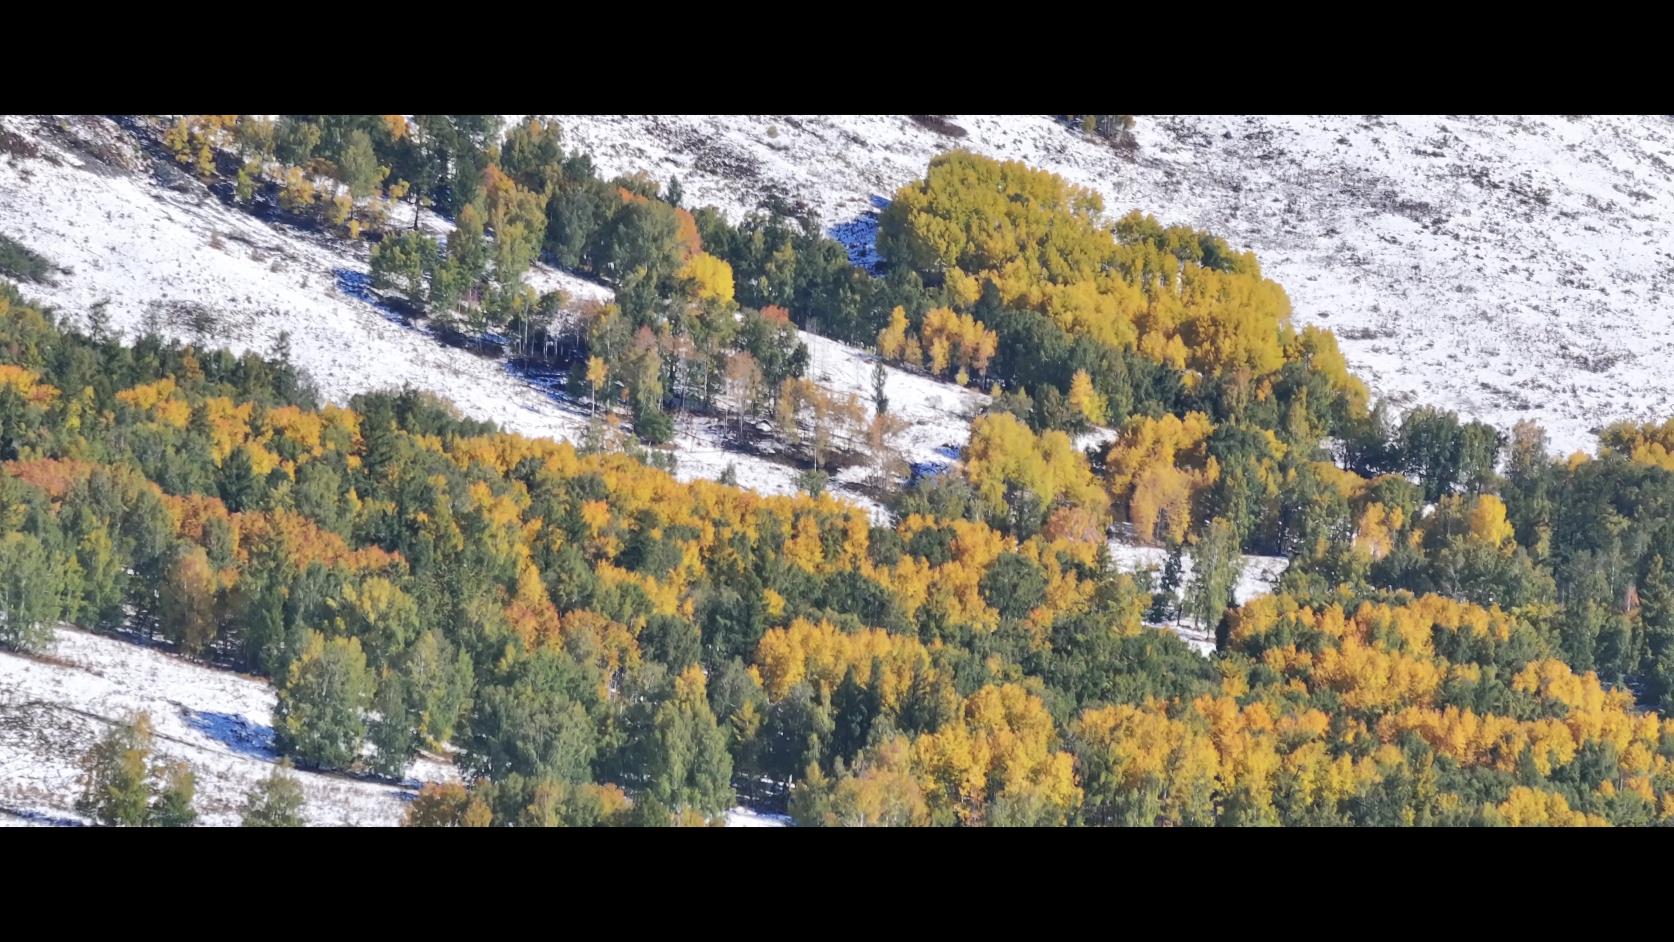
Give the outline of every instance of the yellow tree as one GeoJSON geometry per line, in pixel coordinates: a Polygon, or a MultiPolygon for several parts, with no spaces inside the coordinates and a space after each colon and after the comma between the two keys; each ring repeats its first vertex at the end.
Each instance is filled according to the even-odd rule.
{"type": "Polygon", "coordinates": [[[1084,370],[1077,370],[1073,376],[1068,398],[1071,406],[1091,425],[1101,425],[1108,420],[1108,407],[1106,398],[1095,389],[1088,373],[1084,370]]]}

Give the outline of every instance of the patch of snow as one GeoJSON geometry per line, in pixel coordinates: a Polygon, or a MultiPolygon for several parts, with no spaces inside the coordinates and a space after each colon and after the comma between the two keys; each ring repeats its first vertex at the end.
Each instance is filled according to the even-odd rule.
{"type": "Polygon", "coordinates": [[[736,807],[726,811],[726,827],[789,827],[792,823],[790,816],[758,812],[744,807],[736,807]]]}
{"type": "MultiPolygon", "coordinates": [[[[1271,593],[1288,565],[1288,558],[1275,556],[1244,555],[1239,579],[1233,588],[1233,604],[1242,605],[1258,597],[1271,593]]],[[[1168,551],[1162,547],[1135,543],[1120,538],[1109,541],[1110,557],[1119,572],[1152,572],[1153,586],[1167,562],[1168,551]]],[[[1209,655],[1216,649],[1214,626],[1201,624],[1193,617],[1153,625],[1173,632],[1200,654],[1209,655]]],[[[1181,556],[1180,586],[1175,593],[1181,597],[1190,582],[1193,567],[1190,553],[1181,556]]]]}
{"type": "MultiPolygon", "coordinates": [[[[73,808],[79,793],[80,760],[109,728],[137,711],[147,711],[154,725],[154,758],[189,762],[196,776],[196,804],[202,825],[238,825],[246,793],[271,773],[278,758],[273,748],[274,691],[267,681],[190,662],[156,649],[105,635],[60,626],[53,646],[40,658],[0,651],[0,822],[31,824],[77,824],[85,821],[73,808]]],[[[306,796],[305,817],[310,825],[396,825],[421,782],[458,780],[452,765],[421,755],[400,785],[342,775],[294,770],[306,796]]]]}

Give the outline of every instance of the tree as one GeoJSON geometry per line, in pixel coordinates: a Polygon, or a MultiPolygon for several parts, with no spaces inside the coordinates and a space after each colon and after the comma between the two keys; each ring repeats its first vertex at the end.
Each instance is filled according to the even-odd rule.
{"type": "Polygon", "coordinates": [[[476,294],[488,271],[489,249],[485,234],[485,221],[482,214],[472,203],[459,211],[455,228],[448,236],[446,244],[446,264],[439,266],[432,280],[432,305],[448,313],[463,300],[476,305],[476,294]]]}
{"type": "Polygon", "coordinates": [[[473,668],[469,653],[457,649],[433,629],[421,635],[403,658],[403,673],[407,687],[408,701],[419,735],[431,745],[438,747],[452,738],[456,724],[469,704],[473,682],[473,668]]]}
{"type": "Polygon", "coordinates": [[[867,452],[871,460],[874,484],[882,489],[888,489],[896,479],[906,474],[909,466],[897,445],[897,441],[908,426],[904,419],[877,411],[866,427],[865,437],[867,452]]]}
{"type": "Polygon", "coordinates": [[[492,811],[487,803],[458,783],[443,783],[431,782],[425,784],[409,806],[402,823],[402,827],[486,827],[492,823],[492,811]]]}
{"type": "Polygon", "coordinates": [[[800,491],[814,498],[819,498],[825,491],[831,475],[818,468],[810,468],[799,473],[796,479],[797,486],[800,491]]]}
{"type": "Polygon", "coordinates": [[[1130,418],[1104,458],[1111,488],[1119,506],[1125,505],[1128,518],[1141,539],[1178,543],[1186,537],[1194,521],[1194,503],[1219,475],[1218,463],[1209,454],[1209,440],[1215,428],[1206,414],[1193,412],[1181,417],[1167,414],[1156,420],[1142,415],[1130,418]]]}
{"type": "Polygon", "coordinates": [[[125,560],[119,558],[116,547],[108,529],[103,524],[93,523],[77,544],[75,557],[80,569],[82,592],[74,619],[77,623],[90,628],[108,629],[119,625],[127,613],[123,612],[124,591],[126,585],[125,560]]]}
{"type": "Polygon", "coordinates": [[[603,358],[597,356],[593,356],[588,359],[586,368],[585,377],[590,387],[589,410],[591,416],[599,403],[599,390],[608,380],[608,368],[603,358]]]}
{"type": "Polygon", "coordinates": [[[191,827],[198,819],[194,806],[195,776],[189,764],[178,760],[150,764],[154,731],[149,715],[142,712],[113,725],[82,759],[82,792],[76,803],[77,810],[107,826],[191,827]]]}
{"type": "Polygon", "coordinates": [[[607,183],[593,179],[587,179],[563,185],[548,201],[545,249],[561,267],[597,270],[599,263],[599,234],[621,202],[607,183]]]}
{"type": "Polygon", "coordinates": [[[390,664],[400,652],[408,648],[419,632],[420,618],[416,603],[389,579],[375,575],[358,584],[344,587],[344,604],[338,608],[342,615],[342,624],[347,633],[360,642],[371,664],[380,667],[390,664]]]}
{"type": "Polygon", "coordinates": [[[1397,436],[1398,449],[1402,457],[1403,470],[1417,476],[1424,487],[1426,501],[1435,502],[1451,490],[1460,476],[1462,456],[1462,439],[1460,426],[1456,414],[1429,407],[1418,407],[1404,414],[1397,436]]]}
{"type": "Polygon", "coordinates": [[[1068,435],[1055,429],[1036,437],[1027,426],[1008,413],[998,412],[977,418],[972,424],[963,473],[984,500],[991,521],[1009,521],[1026,536],[1037,529],[1044,512],[1059,503],[1085,508],[1095,519],[1104,516],[1109,498],[1091,472],[1085,457],[1076,450],[1068,435]]]}
{"type": "Polygon", "coordinates": [[[29,650],[38,649],[53,640],[53,624],[62,612],[60,567],[54,565],[40,541],[30,534],[13,532],[0,535],[0,646],[29,650]]]}
{"type": "Polygon", "coordinates": [[[649,734],[649,754],[646,769],[648,793],[656,800],[672,810],[693,809],[712,816],[723,812],[731,803],[733,795],[731,785],[732,759],[727,749],[727,736],[719,727],[707,701],[704,674],[696,664],[688,667],[674,682],[672,695],[656,711],[649,734]]]}
{"type": "Polygon", "coordinates": [[[487,225],[494,233],[494,277],[502,292],[509,292],[520,285],[521,278],[540,251],[546,227],[545,196],[520,186],[498,168],[490,166],[485,174],[483,200],[487,225]]]}
{"type": "Polygon", "coordinates": [[[725,386],[736,410],[739,438],[744,439],[745,419],[754,409],[756,401],[760,395],[763,382],[763,375],[754,358],[748,351],[738,351],[728,356],[725,369],[725,386]]]}
{"type": "Polygon", "coordinates": [[[218,486],[220,495],[229,510],[237,512],[253,508],[264,486],[251,461],[251,453],[247,447],[242,446],[233,450],[222,463],[219,472],[218,486]]]}
{"type": "Polygon", "coordinates": [[[913,777],[911,765],[911,744],[906,738],[897,736],[882,743],[863,757],[852,773],[831,781],[816,766],[792,792],[789,810],[798,824],[805,826],[869,827],[926,826],[930,820],[929,809],[919,782],[913,777]]]}
{"type": "Polygon", "coordinates": [[[595,726],[579,698],[597,690],[596,683],[581,666],[563,652],[543,649],[522,660],[510,682],[488,686],[479,691],[461,745],[460,765],[473,777],[498,779],[514,773],[534,778],[548,777],[570,782],[584,782],[591,778],[591,764],[597,748],[595,726]]]}
{"type": "Polygon", "coordinates": [[[142,826],[150,814],[152,791],[147,765],[152,745],[153,730],[149,715],[141,712],[122,723],[115,723],[83,759],[82,794],[77,803],[77,810],[107,826],[142,826]]]}
{"type": "Polygon", "coordinates": [[[1640,604],[1639,617],[1644,630],[1646,648],[1641,669],[1646,681],[1646,696],[1656,708],[1665,712],[1674,712],[1674,575],[1667,572],[1662,555],[1653,555],[1648,566],[1639,593],[1640,604]]]}
{"type": "Polygon", "coordinates": [[[1086,422],[1092,425],[1101,425],[1108,420],[1108,408],[1106,398],[1095,389],[1088,373],[1084,370],[1077,370],[1073,376],[1068,398],[1070,404],[1086,422]]]}
{"type": "Polygon", "coordinates": [[[148,814],[147,825],[158,827],[189,827],[195,824],[198,816],[193,804],[195,793],[195,776],[190,766],[184,762],[176,761],[165,764],[160,771],[162,781],[148,814]]]}
{"type": "Polygon", "coordinates": [[[380,290],[394,290],[405,296],[415,309],[423,312],[429,300],[428,279],[438,264],[439,249],[434,239],[423,233],[408,231],[395,235],[388,235],[374,246],[371,254],[370,271],[373,286],[380,290]]]}
{"type": "Polygon", "coordinates": [[[1172,617],[1178,601],[1178,592],[1181,587],[1184,550],[1184,544],[1176,543],[1170,547],[1158,579],[1151,608],[1146,616],[1150,621],[1160,623],[1172,617]]]}
{"type": "Polygon", "coordinates": [[[240,115],[235,130],[235,137],[241,155],[248,158],[265,159],[272,156],[275,142],[276,124],[274,120],[265,116],[247,115],[240,115]]]}
{"type": "Polygon", "coordinates": [[[564,179],[564,154],[562,149],[560,128],[557,122],[537,116],[526,116],[521,122],[507,130],[501,147],[500,167],[521,186],[537,194],[550,194],[564,179]]]}
{"type": "Polygon", "coordinates": [[[300,651],[291,664],[286,682],[279,692],[274,717],[276,743],[281,753],[292,757],[305,768],[346,769],[357,759],[368,728],[366,713],[371,704],[375,686],[358,638],[338,638],[328,641],[316,631],[307,632],[300,651]]]}
{"type": "Polygon", "coordinates": [[[1047,583],[1045,575],[1037,564],[1015,553],[1006,553],[999,556],[980,579],[980,590],[986,602],[998,611],[1003,618],[1022,619],[1045,601],[1047,583]]]}
{"type": "Polygon", "coordinates": [[[357,200],[371,196],[388,173],[388,168],[380,167],[370,137],[365,131],[355,130],[350,133],[339,163],[339,176],[348,187],[352,197],[357,200]]]}
{"type": "Polygon", "coordinates": [[[726,262],[706,253],[701,252],[689,258],[678,274],[686,282],[688,292],[696,299],[730,307],[734,298],[734,278],[732,269],[726,262]]]}
{"type": "Polygon", "coordinates": [[[618,286],[618,299],[624,313],[638,323],[649,316],[665,282],[674,276],[685,260],[686,254],[680,238],[680,224],[673,208],[661,202],[631,200],[619,210],[603,232],[599,260],[599,270],[618,286]]]}
{"type": "Polygon", "coordinates": [[[408,703],[407,683],[401,675],[387,670],[379,684],[373,708],[377,718],[371,723],[369,738],[374,750],[371,764],[374,772],[392,780],[402,779],[417,749],[417,733],[408,703]]]}
{"type": "Polygon", "coordinates": [[[803,680],[792,686],[785,695],[770,706],[761,730],[763,771],[778,781],[789,781],[811,766],[818,766],[835,729],[829,708],[818,699],[814,686],[803,680]]]}
{"type": "Polygon", "coordinates": [[[302,827],[306,823],[302,815],[305,799],[301,785],[295,777],[287,773],[287,765],[281,762],[247,794],[243,809],[241,827],[270,827],[291,828],[302,827]]]}
{"type": "Polygon", "coordinates": [[[159,588],[159,618],[164,635],[189,656],[197,656],[203,652],[214,638],[218,627],[215,610],[217,586],[216,576],[204,548],[186,543],[176,553],[159,588]]]}
{"type": "Polygon", "coordinates": [[[301,116],[284,116],[278,121],[274,134],[274,155],[284,164],[295,166],[309,162],[322,138],[322,129],[320,125],[301,116]]]}
{"type": "Polygon", "coordinates": [[[1219,623],[1222,614],[1233,601],[1233,593],[1243,568],[1237,535],[1230,523],[1217,516],[1205,529],[1190,550],[1192,569],[1183,612],[1196,619],[1203,628],[1208,629],[1219,623]]]}

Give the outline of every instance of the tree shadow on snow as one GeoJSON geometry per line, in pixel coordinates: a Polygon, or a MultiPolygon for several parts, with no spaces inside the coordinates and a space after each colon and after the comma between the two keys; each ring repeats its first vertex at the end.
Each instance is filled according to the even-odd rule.
{"type": "Polygon", "coordinates": [[[834,224],[828,228],[827,235],[845,246],[851,263],[876,274],[881,261],[876,249],[876,243],[880,214],[889,204],[889,200],[873,193],[870,197],[872,210],[852,219],[834,224]]]}
{"type": "Polygon", "coordinates": [[[256,724],[239,715],[182,708],[182,714],[188,725],[198,732],[220,743],[237,754],[252,758],[272,759],[274,755],[273,731],[271,727],[256,724]]]}
{"type": "Polygon", "coordinates": [[[74,818],[36,809],[17,808],[0,805],[0,812],[18,819],[39,825],[55,827],[87,827],[87,822],[74,818]]]}
{"type": "Polygon", "coordinates": [[[384,319],[403,327],[415,327],[415,318],[412,311],[403,309],[405,305],[392,302],[373,289],[369,273],[347,268],[333,269],[337,289],[342,295],[370,304],[384,319]]]}

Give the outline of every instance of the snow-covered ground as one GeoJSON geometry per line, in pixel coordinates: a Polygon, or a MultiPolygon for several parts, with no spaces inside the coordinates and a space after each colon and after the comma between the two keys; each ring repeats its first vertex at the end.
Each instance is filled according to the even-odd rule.
{"type": "MultiPolygon", "coordinates": [[[[588,408],[548,385],[508,370],[505,363],[442,344],[381,307],[367,285],[367,246],[272,224],[221,203],[196,182],[165,166],[161,181],[127,134],[106,120],[2,116],[0,126],[35,143],[42,157],[0,156],[0,230],[65,269],[50,285],[24,285],[24,292],[78,319],[103,300],[113,328],[131,337],[150,324],[173,336],[241,350],[272,351],[281,332],[289,333],[293,360],[313,377],[325,397],[340,403],[359,392],[410,385],[450,399],[465,414],[526,435],[579,441],[589,421],[588,408]]],[[[945,464],[967,438],[966,424],[987,397],[919,375],[890,368],[886,385],[892,412],[913,422],[897,443],[907,462],[945,464]]],[[[794,493],[800,469],[766,455],[728,451],[724,421],[683,416],[672,445],[681,479],[715,479],[731,464],[740,484],[767,493],[794,493]]],[[[871,410],[871,359],[857,350],[807,334],[814,378],[835,392],[854,392],[871,410]]],[[[540,290],[562,289],[575,301],[610,298],[609,288],[539,265],[529,279],[540,290]]],[[[851,468],[837,474],[833,490],[881,517],[881,507],[857,490],[865,469],[851,468]]],[[[442,235],[449,224],[426,214],[426,227],[442,235]]]]}
{"type": "Polygon", "coordinates": [[[791,825],[791,818],[787,815],[782,815],[759,812],[741,806],[730,809],[726,813],[726,827],[786,827],[791,825]]]}
{"type": "MultiPolygon", "coordinates": [[[[81,758],[109,728],[137,711],[147,711],[154,725],[154,756],[187,761],[196,773],[196,805],[203,825],[237,825],[246,793],[274,769],[272,718],[275,696],[267,681],[195,664],[127,640],[60,627],[54,646],[40,659],[0,651],[0,824],[74,824],[85,820],[75,812],[81,758]]],[[[305,817],[311,825],[397,825],[420,782],[456,779],[453,766],[423,757],[415,762],[404,785],[300,771],[293,772],[306,794],[305,817]]]]}
{"type": "MultiPolygon", "coordinates": [[[[37,658],[0,650],[0,827],[89,824],[75,809],[83,756],[112,726],[139,711],[148,712],[154,728],[154,759],[188,761],[196,776],[196,805],[202,826],[237,826],[247,792],[271,773],[278,758],[273,746],[274,691],[265,680],[197,664],[130,640],[60,626],[53,646],[37,658]]],[[[313,826],[392,826],[400,823],[408,802],[423,782],[459,780],[452,764],[421,755],[400,785],[340,775],[293,770],[305,793],[304,817],[313,826]]],[[[783,827],[790,818],[739,807],[726,812],[728,827],[783,827]]]]}
{"type": "MultiPolygon", "coordinates": [[[[1244,555],[1240,577],[1233,590],[1233,603],[1242,605],[1259,596],[1271,593],[1288,564],[1288,558],[1273,556],[1244,555]]],[[[1152,572],[1153,586],[1167,562],[1168,552],[1160,547],[1137,544],[1118,539],[1109,543],[1110,556],[1119,572],[1152,572]]],[[[1188,618],[1158,624],[1154,626],[1172,631],[1199,653],[1209,655],[1216,649],[1214,625],[1204,625],[1188,618]]],[[[1182,555],[1180,579],[1177,595],[1182,596],[1190,581],[1193,568],[1190,555],[1182,555]]]]}
{"type": "Polygon", "coordinates": [[[1396,405],[1436,404],[1507,427],[1525,417],[1545,424],[1558,451],[1593,447],[1593,430],[1614,418],[1661,418],[1674,412],[1674,120],[1667,116],[1140,116],[1134,131],[1139,147],[1129,156],[1043,116],[953,115],[968,136],[950,139],[900,116],[659,116],[559,115],[567,146],[587,150],[604,173],[647,171],[662,181],[679,176],[689,205],[715,204],[736,218],[769,197],[813,208],[859,260],[869,258],[877,211],[900,185],[920,176],[933,155],[955,146],[1048,169],[1103,193],[1112,218],[1137,207],[1165,221],[1206,228],[1258,253],[1266,272],[1290,292],[1298,322],[1320,324],[1336,331],[1352,366],[1396,405]]]}
{"type": "Polygon", "coordinates": [[[399,323],[366,298],[367,252],[344,242],[311,238],[223,205],[198,184],[183,178],[172,187],[154,181],[122,132],[103,121],[75,122],[70,129],[127,153],[138,173],[63,145],[63,136],[47,130],[51,120],[6,116],[0,125],[31,138],[53,159],[0,158],[0,230],[68,270],[51,285],[22,285],[26,295],[57,306],[77,321],[96,303],[105,300],[113,328],[131,336],[152,322],[171,335],[242,350],[272,351],[280,333],[289,332],[294,360],[311,375],[326,398],[340,402],[361,391],[410,385],[446,396],[469,415],[496,420],[527,434],[573,436],[586,424],[585,412],[561,408],[547,395],[508,373],[500,363],[449,347],[399,323]],[[201,304],[216,315],[212,321],[194,325],[190,316],[167,313],[189,304],[201,304]]]}
{"type": "MultiPolygon", "coordinates": [[[[953,466],[969,437],[969,423],[989,404],[989,396],[976,390],[936,380],[919,373],[886,367],[885,393],[889,415],[906,424],[894,445],[908,463],[931,472],[953,466]]],[[[809,348],[810,360],[807,376],[824,388],[839,395],[855,395],[864,404],[868,418],[876,414],[872,399],[872,378],[876,359],[853,347],[801,331],[800,335],[809,348]]],[[[836,474],[838,484],[859,482],[867,472],[864,467],[852,467],[836,474]]]]}

